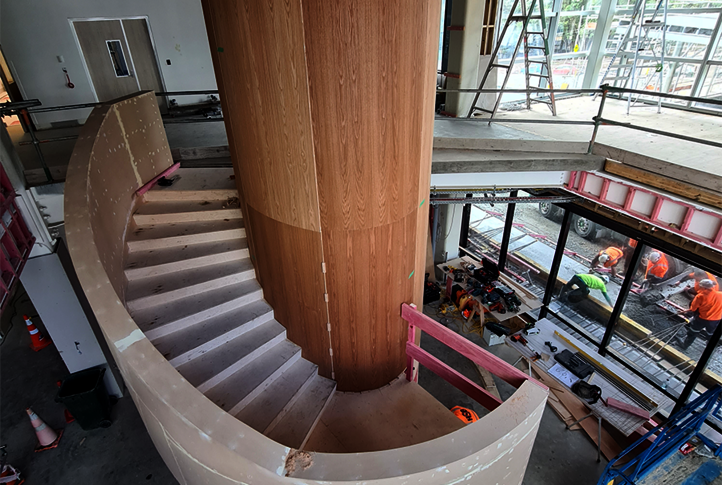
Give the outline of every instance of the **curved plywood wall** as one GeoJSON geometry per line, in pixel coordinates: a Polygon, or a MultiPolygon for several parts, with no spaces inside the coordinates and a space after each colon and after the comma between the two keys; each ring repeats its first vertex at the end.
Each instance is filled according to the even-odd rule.
{"type": "Polygon", "coordinates": [[[421,304],[428,223],[428,198],[433,134],[433,113],[440,0],[302,0],[210,0],[203,3],[227,129],[258,277],[278,320],[287,328],[289,338],[303,348],[304,357],[319,365],[320,374],[336,380],[340,391],[359,391],[377,388],[390,382],[404,369],[406,325],[400,317],[400,303],[414,301],[421,304]]]}
{"type": "Polygon", "coordinates": [[[476,483],[521,483],[546,402],[546,391],[531,382],[524,383],[510,399],[483,419],[456,432],[418,445],[374,453],[334,454],[296,452],[267,438],[220,409],[184,379],[148,341],[127,312],[122,302],[124,279],[121,262],[125,231],[135,204],[135,191],[172,163],[154,95],[146,93],[96,108],[83,128],[70,162],[65,189],[65,216],[68,245],[80,282],[154,444],[176,478],[182,485],[275,484],[321,484],[332,485],[359,481],[369,484],[449,484],[470,480],[476,483]]]}

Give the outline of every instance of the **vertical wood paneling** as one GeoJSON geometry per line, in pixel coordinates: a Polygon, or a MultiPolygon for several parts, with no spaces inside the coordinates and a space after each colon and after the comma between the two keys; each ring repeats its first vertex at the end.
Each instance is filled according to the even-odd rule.
{"type": "Polygon", "coordinates": [[[440,0],[343,0],[332,2],[317,0],[203,0],[203,4],[230,142],[256,268],[266,297],[291,339],[303,348],[305,357],[320,365],[324,376],[331,365],[325,311],[328,307],[335,376],[341,390],[367,390],[387,384],[404,369],[406,325],[400,317],[400,303],[414,301],[420,304],[426,251],[436,57],[440,0]],[[323,301],[324,283],[320,262],[326,261],[327,308],[323,301]]]}
{"type": "Polygon", "coordinates": [[[255,265],[259,273],[265,275],[263,283],[264,297],[274,310],[275,318],[286,327],[288,338],[303,349],[303,356],[319,366],[319,374],[331,378],[331,357],[329,351],[330,346],[327,328],[326,304],[324,300],[324,283],[321,268],[321,233],[283,224],[260,213],[248,206],[246,224],[250,229],[256,241],[255,254],[255,265]]]}
{"type": "Polygon", "coordinates": [[[218,61],[214,66],[225,87],[222,99],[228,135],[236,139],[236,156],[234,162],[238,166],[242,176],[240,181],[247,203],[261,213],[286,224],[318,231],[318,207],[303,39],[303,31],[299,0],[267,0],[261,1],[213,0],[204,2],[204,14],[213,28],[211,48],[218,61]]]}

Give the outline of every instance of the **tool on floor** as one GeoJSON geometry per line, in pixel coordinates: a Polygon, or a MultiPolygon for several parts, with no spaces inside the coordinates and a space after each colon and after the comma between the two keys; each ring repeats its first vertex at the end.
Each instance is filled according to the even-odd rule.
{"type": "Polygon", "coordinates": [[[42,334],[35,326],[27,315],[24,315],[23,318],[31,338],[31,343],[30,347],[36,352],[52,344],[52,341],[48,338],[47,340],[42,334]]]}
{"type": "Polygon", "coordinates": [[[548,346],[551,352],[556,353],[558,349],[558,348],[549,341],[547,341],[546,340],[545,345],[548,346]]]}
{"type": "Polygon", "coordinates": [[[21,472],[6,463],[7,457],[6,445],[2,445],[0,448],[0,484],[15,485],[21,485],[26,481],[21,476],[21,472]]]}
{"type": "Polygon", "coordinates": [[[55,448],[57,447],[61,438],[63,433],[62,429],[57,432],[52,429],[29,408],[27,408],[26,411],[37,436],[38,440],[38,444],[35,450],[37,452],[55,448]]]}
{"type": "Polygon", "coordinates": [[[556,117],[556,110],[554,93],[549,93],[548,100],[538,96],[532,97],[532,92],[547,88],[553,90],[552,72],[550,68],[551,64],[551,52],[549,46],[549,23],[547,22],[543,0],[532,0],[529,5],[526,0],[515,0],[494,49],[479,86],[479,90],[483,89],[492,70],[496,68],[507,70],[492,111],[476,106],[481,92],[476,93],[472,104],[466,118],[471,118],[476,111],[487,113],[493,118],[498,108],[511,75],[522,41],[524,45],[524,54],[526,90],[526,108],[530,109],[532,102],[539,102],[549,105],[552,113],[556,117]],[[498,58],[499,53],[505,43],[507,30],[512,35],[518,35],[513,52],[507,64],[502,64],[498,58]],[[537,86],[532,85],[531,77],[537,78],[537,86]],[[541,86],[544,80],[547,86],[541,86]],[[538,66],[537,70],[531,66],[538,66]],[[520,22],[521,28],[517,28],[520,22]]]}

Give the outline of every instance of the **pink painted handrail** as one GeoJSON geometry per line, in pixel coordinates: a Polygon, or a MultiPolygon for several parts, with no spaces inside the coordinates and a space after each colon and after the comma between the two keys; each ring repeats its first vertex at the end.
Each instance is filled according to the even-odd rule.
{"type": "Polygon", "coordinates": [[[523,382],[530,380],[544,389],[548,388],[521,371],[460,335],[449,329],[407,304],[402,304],[402,318],[409,323],[409,339],[407,343],[407,363],[406,376],[409,381],[417,382],[418,376],[417,362],[446,380],[474,399],[489,410],[493,410],[501,404],[500,400],[489,393],[482,387],[467,378],[423,350],[415,342],[417,329],[425,332],[437,340],[443,343],[516,388],[520,387],[523,382]]]}
{"type": "Polygon", "coordinates": [[[176,171],[180,166],[180,162],[176,162],[137,190],[136,193],[138,196],[142,196],[152,188],[160,179],[169,175],[176,171]]]}

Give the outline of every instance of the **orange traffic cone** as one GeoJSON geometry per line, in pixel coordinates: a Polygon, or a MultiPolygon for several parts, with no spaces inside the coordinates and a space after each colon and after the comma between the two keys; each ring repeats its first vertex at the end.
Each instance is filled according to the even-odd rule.
{"type": "Polygon", "coordinates": [[[49,427],[28,407],[26,411],[35,430],[39,443],[35,450],[37,452],[57,447],[63,432],[62,428],[58,433],[49,427]]]}
{"type": "Polygon", "coordinates": [[[46,347],[52,343],[51,339],[46,339],[42,334],[35,326],[27,315],[22,316],[24,319],[31,338],[31,348],[36,352],[46,347]]]}

